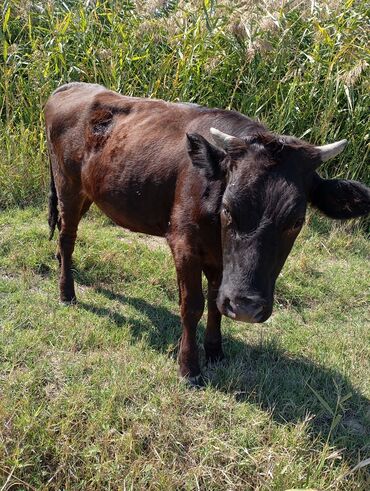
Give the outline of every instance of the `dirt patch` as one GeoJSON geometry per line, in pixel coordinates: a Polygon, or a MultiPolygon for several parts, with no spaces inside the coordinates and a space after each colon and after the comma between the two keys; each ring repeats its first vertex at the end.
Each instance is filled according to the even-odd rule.
{"type": "Polygon", "coordinates": [[[164,238],[137,233],[131,232],[126,235],[118,237],[118,239],[128,244],[133,244],[131,245],[140,244],[144,245],[151,250],[168,250],[168,246],[166,241],[164,238]]]}

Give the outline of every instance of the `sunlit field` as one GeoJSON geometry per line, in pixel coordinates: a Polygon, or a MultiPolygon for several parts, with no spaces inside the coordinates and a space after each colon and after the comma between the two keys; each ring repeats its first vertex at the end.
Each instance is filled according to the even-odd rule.
{"type": "MultiPolygon", "coordinates": [[[[178,377],[177,353],[180,325],[175,274],[170,254],[163,242],[121,230],[94,213],[81,223],[75,258],[78,303],[70,308],[58,303],[58,265],[54,257],[55,243],[49,242],[45,212],[32,207],[21,211],[11,210],[1,213],[0,264],[0,358],[1,362],[0,449],[0,477],[6,489],[56,489],[245,490],[286,490],[290,488],[368,490],[370,482],[368,470],[370,409],[369,362],[370,358],[368,292],[370,246],[360,232],[331,228],[324,219],[306,226],[278,282],[277,299],[273,319],[262,325],[246,325],[223,319],[225,362],[206,368],[201,360],[207,385],[204,391],[189,389],[178,377]]],[[[198,329],[200,345],[204,329],[203,321],[198,329]]]]}
{"type": "MultiPolygon", "coordinates": [[[[366,491],[370,489],[370,328],[369,304],[370,251],[367,222],[333,223],[310,210],[303,230],[278,280],[274,316],[264,324],[243,324],[223,319],[225,361],[207,367],[201,350],[201,363],[206,385],[203,390],[191,389],[178,375],[177,352],[181,331],[175,268],[165,241],[117,228],[93,206],[80,225],[74,258],[77,304],[69,307],[59,303],[56,240],[48,241],[46,206],[49,176],[42,108],[53,89],[68,81],[97,82],[124,94],[198,103],[211,107],[231,108],[263,121],[273,131],[302,137],[318,145],[345,138],[350,142],[341,156],[320,167],[321,175],[357,179],[369,185],[369,6],[359,1],[171,1],[2,1],[0,73],[0,490],[166,490],[254,491],[323,490],[366,491]]],[[[198,328],[198,345],[202,346],[206,311],[198,328]]]]}

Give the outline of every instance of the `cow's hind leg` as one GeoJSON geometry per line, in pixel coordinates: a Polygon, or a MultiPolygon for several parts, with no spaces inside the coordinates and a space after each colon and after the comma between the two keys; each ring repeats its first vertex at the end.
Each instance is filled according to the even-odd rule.
{"type": "Polygon", "coordinates": [[[207,363],[212,363],[223,359],[224,357],[222,346],[221,323],[221,314],[218,309],[216,303],[218,292],[222,277],[222,273],[210,267],[204,267],[203,270],[207,278],[208,284],[208,296],[207,300],[208,304],[208,310],[207,325],[204,340],[204,346],[206,359],[207,363]]]}
{"type": "MultiPolygon", "coordinates": [[[[91,206],[92,203],[93,202],[86,198],[82,203],[82,207],[80,212],[80,216],[79,220],[83,219],[82,218],[87,212],[91,206]]],[[[58,261],[60,269],[62,264],[60,249],[59,244],[59,243],[58,244],[58,245],[55,257],[58,261]]],[[[57,227],[60,233],[61,229],[61,219],[59,218],[57,223],[57,227]]]]}
{"type": "Polygon", "coordinates": [[[60,298],[63,303],[74,303],[76,299],[72,269],[72,256],[77,235],[78,224],[82,216],[88,209],[91,203],[78,194],[74,196],[69,196],[69,199],[64,199],[59,201],[60,213],[59,253],[60,255],[60,298]]]}

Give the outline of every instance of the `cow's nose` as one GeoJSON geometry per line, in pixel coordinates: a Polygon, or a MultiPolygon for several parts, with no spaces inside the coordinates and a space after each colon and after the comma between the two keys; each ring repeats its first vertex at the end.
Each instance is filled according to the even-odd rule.
{"type": "Polygon", "coordinates": [[[267,301],[256,295],[249,295],[251,296],[237,297],[233,299],[227,298],[224,301],[224,311],[226,315],[235,320],[251,323],[265,322],[271,313],[267,301]]]}

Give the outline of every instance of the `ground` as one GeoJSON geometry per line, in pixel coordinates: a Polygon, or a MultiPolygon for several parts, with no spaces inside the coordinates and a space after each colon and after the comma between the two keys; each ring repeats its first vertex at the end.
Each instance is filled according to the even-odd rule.
{"type": "MultiPolygon", "coordinates": [[[[369,244],[364,234],[355,227],[334,226],[312,213],[278,281],[275,314],[264,325],[246,325],[223,319],[225,362],[203,369],[208,383],[204,390],[189,389],[178,377],[176,358],[180,328],[175,275],[171,257],[163,242],[124,232],[94,211],[81,223],[75,257],[78,304],[69,308],[58,302],[56,241],[49,242],[45,210],[37,208],[3,210],[0,222],[0,489],[129,490],[252,490],[323,489],[370,490],[369,462],[370,436],[369,244]]],[[[205,327],[202,322],[198,332],[200,344],[205,327]]]]}

